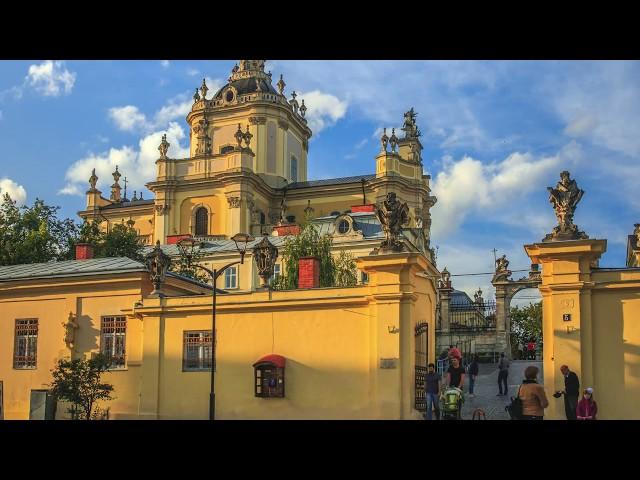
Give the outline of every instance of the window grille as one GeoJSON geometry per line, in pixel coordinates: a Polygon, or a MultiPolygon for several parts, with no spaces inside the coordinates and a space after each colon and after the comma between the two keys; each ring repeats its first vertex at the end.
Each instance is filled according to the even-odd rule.
{"type": "Polygon", "coordinates": [[[122,316],[114,316],[110,317],[102,317],[101,328],[101,341],[100,352],[111,361],[110,369],[125,368],[126,362],[126,317],[122,316]]]}
{"type": "Polygon", "coordinates": [[[35,369],[37,365],[37,349],[38,323],[38,319],[17,319],[15,325],[14,369],[35,369]]]}
{"type": "Polygon", "coordinates": [[[212,344],[211,331],[185,331],[183,339],[183,371],[210,371],[212,364],[212,344]]]}

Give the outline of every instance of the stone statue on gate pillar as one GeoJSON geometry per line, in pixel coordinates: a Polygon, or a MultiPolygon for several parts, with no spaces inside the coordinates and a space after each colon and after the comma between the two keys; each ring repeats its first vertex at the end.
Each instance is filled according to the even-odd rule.
{"type": "Polygon", "coordinates": [[[494,276],[491,282],[500,281],[508,281],[512,273],[508,268],[509,262],[506,257],[506,255],[504,255],[497,259],[495,263],[496,264],[494,276]]]}
{"type": "Polygon", "coordinates": [[[407,224],[409,220],[409,209],[406,203],[398,201],[394,192],[388,192],[385,200],[381,203],[380,207],[376,209],[376,214],[382,226],[383,231],[385,235],[385,239],[382,243],[380,249],[374,250],[373,254],[386,250],[396,252],[403,251],[404,246],[399,240],[403,225],[407,224]]]}
{"type": "Polygon", "coordinates": [[[576,207],[584,194],[583,190],[579,189],[575,180],[570,179],[570,174],[567,170],[560,173],[561,180],[557,183],[556,188],[546,187],[550,194],[549,201],[553,206],[558,222],[558,226],[554,227],[553,231],[542,240],[544,242],[570,240],[589,239],[588,235],[578,229],[577,225],[572,222],[576,207]]]}

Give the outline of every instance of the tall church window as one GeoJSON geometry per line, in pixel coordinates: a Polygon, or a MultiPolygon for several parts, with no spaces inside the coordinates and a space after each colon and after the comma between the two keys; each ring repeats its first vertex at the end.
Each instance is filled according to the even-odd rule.
{"type": "Polygon", "coordinates": [[[208,212],[206,208],[201,207],[196,210],[195,219],[195,235],[208,235],[208,212]]]}
{"type": "Polygon", "coordinates": [[[298,164],[296,156],[292,156],[291,159],[291,182],[297,182],[298,180],[298,164]]]}

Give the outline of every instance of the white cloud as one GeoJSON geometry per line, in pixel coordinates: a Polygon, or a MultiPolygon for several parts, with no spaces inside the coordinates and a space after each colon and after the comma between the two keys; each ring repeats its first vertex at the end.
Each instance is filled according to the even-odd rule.
{"type": "Polygon", "coordinates": [[[189,68],[186,73],[190,76],[195,76],[200,74],[200,71],[196,69],[192,68],[189,68]]]}
{"type": "Polygon", "coordinates": [[[491,215],[492,220],[501,221],[508,224],[514,222],[527,227],[537,233],[549,216],[540,216],[535,210],[526,213],[533,224],[523,225],[522,209],[516,212],[508,207],[515,199],[520,201],[529,193],[539,189],[545,180],[556,176],[560,170],[578,162],[580,158],[580,146],[573,141],[555,155],[547,157],[536,157],[529,153],[514,152],[501,162],[486,164],[469,156],[465,156],[457,162],[446,155],[443,159],[443,170],[436,176],[432,189],[438,200],[432,211],[433,219],[433,236],[442,239],[456,231],[470,214],[491,215]]]}
{"type": "Polygon", "coordinates": [[[162,67],[166,69],[167,68],[170,66],[170,61],[168,60],[161,60],[160,63],[162,67]]]}
{"type": "Polygon", "coordinates": [[[138,107],[130,105],[110,108],[108,115],[120,130],[128,131],[132,131],[146,128],[147,124],[147,120],[145,115],[139,111],[138,107]]]}
{"type": "Polygon", "coordinates": [[[325,128],[333,125],[339,120],[345,116],[349,102],[344,101],[333,95],[316,90],[305,93],[299,93],[300,103],[304,98],[307,109],[306,117],[309,126],[314,134],[317,134],[325,128]]]}
{"type": "Polygon", "coordinates": [[[57,96],[70,94],[75,83],[77,73],[68,71],[64,66],[64,62],[60,61],[46,61],[38,65],[29,65],[28,74],[25,81],[39,93],[45,96],[57,96]]]}
{"type": "Polygon", "coordinates": [[[24,187],[18,184],[12,180],[6,177],[0,179],[0,199],[6,192],[10,196],[12,200],[16,201],[18,205],[23,205],[25,202],[27,197],[27,193],[24,187]]]}
{"type": "Polygon", "coordinates": [[[167,141],[171,144],[167,154],[173,158],[183,158],[189,155],[188,145],[181,144],[187,137],[182,127],[177,122],[171,122],[166,130],[154,131],[144,136],[139,142],[137,148],[126,146],[118,148],[111,148],[107,151],[99,154],[90,154],[86,157],[75,162],[67,171],[65,177],[68,183],[57,193],[71,195],[82,195],[88,186],[88,180],[94,167],[99,180],[97,186],[103,192],[103,196],[109,197],[109,188],[113,181],[111,175],[117,166],[122,175],[127,177],[129,192],[143,189],[145,183],[154,179],[156,175],[156,169],[155,162],[159,156],[158,149],[163,134],[167,133],[167,141]]]}

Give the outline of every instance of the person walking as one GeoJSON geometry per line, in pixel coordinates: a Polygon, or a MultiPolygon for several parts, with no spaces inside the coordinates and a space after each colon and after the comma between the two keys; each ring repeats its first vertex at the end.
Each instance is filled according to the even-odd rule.
{"type": "Polygon", "coordinates": [[[498,378],[499,392],[496,396],[508,395],[508,385],[507,381],[509,368],[509,360],[506,358],[504,353],[500,353],[500,359],[498,365],[498,371],[499,369],[498,378]],[[503,391],[503,385],[504,387],[504,394],[503,391]]]}
{"type": "Polygon", "coordinates": [[[528,343],[527,346],[527,359],[531,360],[535,360],[535,343],[532,338],[528,343]]]}
{"type": "Polygon", "coordinates": [[[567,365],[562,365],[560,369],[564,377],[565,390],[561,392],[564,396],[565,412],[567,420],[577,420],[576,412],[580,388],[579,380],[577,374],[571,371],[567,365]]]}
{"type": "Polygon", "coordinates": [[[525,379],[519,389],[518,396],[522,402],[522,420],[543,420],[544,413],[544,409],[548,407],[549,403],[544,390],[543,386],[537,383],[537,376],[539,369],[535,366],[530,366],[525,369],[525,379]]]}
{"type": "Polygon", "coordinates": [[[436,418],[438,421],[440,418],[439,402],[440,384],[441,377],[435,370],[435,365],[431,362],[428,366],[428,372],[425,377],[426,397],[426,420],[432,420],[432,409],[435,410],[436,418]]]}
{"type": "Polygon", "coordinates": [[[478,355],[474,355],[472,362],[469,364],[469,368],[468,372],[469,376],[469,397],[475,397],[474,390],[475,382],[479,372],[478,355]]]}
{"type": "Polygon", "coordinates": [[[584,390],[583,394],[583,398],[579,401],[577,405],[576,412],[577,420],[596,420],[597,410],[597,404],[593,398],[593,390],[590,386],[584,390]]]}

